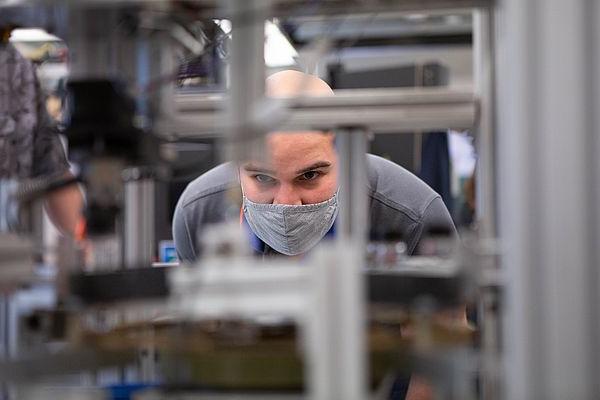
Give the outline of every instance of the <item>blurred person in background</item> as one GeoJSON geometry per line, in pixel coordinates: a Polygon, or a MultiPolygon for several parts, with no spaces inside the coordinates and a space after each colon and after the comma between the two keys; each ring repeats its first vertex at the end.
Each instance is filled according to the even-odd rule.
{"type": "MultiPolygon", "coordinates": [[[[67,159],[54,122],[47,113],[45,98],[40,87],[33,64],[22,56],[8,40],[5,33],[0,41],[0,180],[22,180],[47,177],[72,177],[67,159]]],[[[83,196],[78,184],[72,184],[48,193],[45,197],[45,208],[53,224],[64,234],[73,235],[82,216],[83,196]]]]}

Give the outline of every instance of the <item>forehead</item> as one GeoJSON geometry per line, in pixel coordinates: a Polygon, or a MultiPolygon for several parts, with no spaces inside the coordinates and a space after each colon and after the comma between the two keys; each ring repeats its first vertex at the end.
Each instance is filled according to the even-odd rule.
{"type": "Polygon", "coordinates": [[[332,135],[320,132],[314,132],[304,132],[282,133],[278,132],[267,134],[266,141],[267,148],[271,156],[275,156],[287,153],[296,153],[305,151],[312,152],[329,151],[333,150],[333,139],[332,135]]]}
{"type": "Polygon", "coordinates": [[[334,162],[335,154],[333,135],[320,132],[304,132],[284,133],[277,132],[267,135],[265,144],[267,150],[266,159],[262,160],[250,160],[254,163],[269,166],[279,171],[284,171],[304,167],[308,164],[318,161],[323,161],[334,162]]]}

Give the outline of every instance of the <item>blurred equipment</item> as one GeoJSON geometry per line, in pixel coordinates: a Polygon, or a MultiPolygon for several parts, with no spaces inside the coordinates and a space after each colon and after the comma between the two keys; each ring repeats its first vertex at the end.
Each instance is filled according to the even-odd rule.
{"type": "MultiPolygon", "coordinates": [[[[10,331],[16,323],[21,334],[4,335],[0,374],[4,397],[38,396],[55,383],[76,388],[65,392],[81,398],[119,398],[117,392],[138,398],[270,398],[308,398],[316,400],[356,400],[391,397],[397,375],[415,372],[429,380],[442,399],[497,399],[499,376],[495,351],[498,311],[490,306],[479,316],[489,330],[475,332],[456,316],[466,303],[477,303],[482,292],[493,305],[499,283],[488,275],[495,267],[493,252],[474,239],[465,246],[453,246],[442,234],[425,242],[421,257],[406,258],[406,246],[390,237],[369,244],[366,238],[367,214],[365,159],[369,135],[447,129],[476,130],[481,146],[492,146],[491,108],[493,69],[481,67],[475,86],[445,87],[446,72],[440,64],[425,63],[413,68],[417,88],[357,88],[345,80],[361,75],[340,69],[331,72],[342,89],[334,97],[270,99],[264,93],[265,62],[281,67],[297,60],[315,70],[324,52],[347,43],[351,25],[374,14],[399,19],[421,40],[420,30],[450,24],[454,42],[477,41],[476,63],[487,63],[492,25],[477,25],[493,12],[491,0],[367,2],[361,1],[152,1],[92,1],[28,5],[17,1],[0,5],[0,27],[40,27],[63,38],[69,50],[70,69],[62,121],[70,157],[76,164],[86,195],[85,219],[74,238],[62,237],[56,249],[31,248],[28,241],[0,235],[0,286],[21,279],[14,274],[30,264],[32,253],[54,251],[58,259],[56,268],[44,276],[54,295],[43,307],[36,305],[20,318],[4,318],[13,311],[0,312],[0,331],[10,331]],[[239,225],[239,204],[231,204],[232,223],[213,227],[203,238],[207,254],[194,265],[172,265],[174,250],[163,233],[168,227],[164,186],[173,177],[186,179],[215,162],[217,150],[234,162],[260,153],[265,133],[272,130],[335,130],[340,159],[340,207],[335,239],[304,259],[262,260],[249,256],[239,225]],[[266,56],[265,35],[275,31],[286,43],[306,43],[306,56],[300,51],[281,61],[266,56]],[[335,22],[312,32],[314,20],[335,22]],[[479,348],[472,345],[477,334],[486,339],[479,348]],[[9,351],[8,346],[20,341],[26,344],[9,351]],[[434,14],[430,21],[422,15],[424,11],[434,14]]],[[[0,186],[1,224],[8,226],[23,218],[23,205],[65,183],[59,179],[0,186]]],[[[482,237],[489,240],[495,233],[493,208],[481,208],[482,237]]],[[[493,176],[494,159],[481,160],[481,170],[493,176]]],[[[388,20],[376,34],[399,35],[388,20]]],[[[61,51],[47,45],[41,58],[52,59],[61,51]]],[[[355,36],[347,47],[369,41],[355,36]]],[[[383,75],[397,70],[381,68],[383,75]]],[[[493,206],[493,194],[484,199],[493,206]]]]}
{"type": "Polygon", "coordinates": [[[88,80],[68,83],[69,98],[67,103],[68,127],[65,132],[68,138],[72,158],[78,161],[87,192],[86,223],[86,232],[94,246],[94,240],[107,246],[102,249],[95,247],[97,252],[105,252],[104,262],[97,256],[96,263],[89,268],[121,269],[126,266],[133,268],[151,264],[155,252],[154,241],[154,199],[156,195],[154,181],[159,176],[160,158],[158,154],[158,139],[134,126],[135,105],[121,84],[105,80],[88,80]]]}

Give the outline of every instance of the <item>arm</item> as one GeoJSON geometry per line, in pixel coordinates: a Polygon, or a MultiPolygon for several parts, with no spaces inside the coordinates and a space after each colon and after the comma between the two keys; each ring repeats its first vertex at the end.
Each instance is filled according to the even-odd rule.
{"type": "Polygon", "coordinates": [[[193,244],[192,235],[190,231],[187,213],[182,203],[183,201],[183,195],[178,202],[174,213],[172,225],[172,232],[175,246],[178,256],[181,261],[193,261],[196,259],[196,255],[193,244]]]}
{"type": "Polygon", "coordinates": [[[54,225],[64,234],[74,236],[77,224],[82,217],[83,201],[83,196],[78,184],[74,184],[52,192],[45,197],[45,208],[48,215],[54,225]]]}
{"type": "Polygon", "coordinates": [[[458,239],[458,235],[453,221],[448,210],[439,195],[430,202],[423,213],[420,223],[416,227],[409,244],[409,254],[419,254],[419,247],[423,238],[433,231],[441,231],[448,232],[452,238],[458,239]]]}
{"type": "Polygon", "coordinates": [[[410,381],[405,400],[432,400],[434,397],[434,393],[433,389],[429,383],[423,378],[419,376],[412,375],[410,381]]]}
{"type": "MultiPolygon", "coordinates": [[[[36,78],[35,85],[37,90],[36,94],[37,118],[36,125],[33,135],[33,150],[32,177],[59,176],[72,177],[63,144],[60,139],[56,123],[48,114],[44,97],[36,78]]],[[[77,183],[52,192],[45,196],[45,208],[51,221],[63,234],[74,235],[77,224],[82,217],[82,210],[84,202],[82,192],[77,183]]]]}
{"type": "MultiPolygon", "coordinates": [[[[458,239],[458,235],[450,214],[442,199],[438,196],[429,204],[425,211],[419,228],[416,236],[413,241],[414,245],[413,249],[418,252],[421,239],[432,229],[447,231],[456,239],[458,239]]],[[[434,392],[433,388],[426,378],[418,375],[412,375],[410,381],[405,400],[429,400],[434,398],[434,392]]],[[[459,324],[468,327],[465,306],[458,309],[438,312],[434,317],[437,321],[443,321],[448,324],[459,324]]]]}

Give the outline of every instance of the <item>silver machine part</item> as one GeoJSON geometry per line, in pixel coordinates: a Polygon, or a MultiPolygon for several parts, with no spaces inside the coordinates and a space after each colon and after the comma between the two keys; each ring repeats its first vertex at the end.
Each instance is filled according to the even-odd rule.
{"type": "MultiPolygon", "coordinates": [[[[402,126],[405,130],[473,127],[477,118],[478,98],[469,91],[423,89],[416,91],[382,91],[366,97],[366,92],[342,93],[337,97],[318,99],[305,99],[291,105],[291,115],[282,129],[307,127],[315,129],[337,129],[340,154],[340,233],[336,242],[315,259],[310,283],[315,295],[305,322],[309,325],[306,345],[310,374],[307,378],[310,398],[324,400],[351,399],[367,399],[367,370],[365,331],[365,296],[361,270],[365,262],[366,229],[368,225],[365,157],[368,134],[372,131],[383,133],[402,126]]],[[[181,109],[198,99],[177,96],[179,115],[187,112],[182,123],[157,128],[170,132],[189,132],[190,136],[213,133],[223,126],[233,126],[228,139],[234,144],[227,154],[228,160],[238,160],[248,154],[248,136],[260,138],[262,132],[250,124],[250,135],[245,130],[249,122],[256,121],[256,104],[260,105],[264,95],[264,66],[263,53],[264,25],[258,16],[266,16],[269,4],[260,0],[244,1],[229,0],[226,11],[232,15],[250,12],[259,23],[232,20],[234,31],[231,50],[230,95],[226,117],[228,124],[220,124],[214,116],[226,100],[221,99],[204,111],[194,103],[186,110],[181,109]]],[[[139,234],[140,242],[133,245],[127,264],[131,266],[148,255],[148,237],[140,237],[154,229],[143,229],[149,211],[155,204],[140,206],[139,214],[131,209],[126,219],[125,236],[132,238],[139,234]]],[[[88,48],[104,57],[101,61],[90,59],[91,65],[81,64],[75,71],[84,75],[100,65],[106,65],[109,71],[116,71],[118,55],[115,49],[100,44],[88,48]]],[[[140,180],[125,187],[126,205],[147,199],[151,186],[140,180]]],[[[488,1],[464,1],[426,2],[410,2],[413,9],[426,8],[483,5],[488,1]]],[[[242,297],[232,296],[230,286],[219,292],[228,307],[231,302],[244,309],[253,305],[239,302],[242,297]]],[[[80,58],[89,37],[83,36],[73,55],[80,58]]],[[[226,284],[236,276],[221,268],[226,284]]],[[[299,283],[299,288],[304,289],[304,282],[288,276],[292,285],[299,283]]],[[[288,305],[273,300],[263,305],[283,307],[288,305]]],[[[244,279],[255,277],[256,271],[241,272],[244,279]]],[[[80,25],[94,14],[88,11],[80,20],[80,25]]],[[[478,95],[491,96],[490,91],[484,90],[478,95]]],[[[274,284],[280,289],[285,277],[274,284]]],[[[302,267],[299,277],[304,278],[306,268],[302,267]]],[[[481,53],[477,56],[486,57],[488,53],[481,53]]],[[[484,146],[492,145],[489,139],[484,146]]],[[[176,273],[184,273],[182,267],[176,273]]]]}
{"type": "MultiPolygon", "coordinates": [[[[149,17],[148,28],[141,28],[138,36],[122,34],[122,9],[118,7],[105,7],[91,2],[85,6],[68,8],[70,25],[67,41],[73,58],[71,65],[70,78],[77,79],[119,78],[129,83],[130,92],[137,90],[136,101],[138,107],[135,124],[146,129],[149,125],[148,114],[156,109],[169,114],[165,101],[174,85],[162,85],[155,99],[142,90],[152,77],[172,68],[172,48],[164,33],[150,35],[153,19],[149,17]]],[[[133,268],[152,265],[155,254],[155,209],[156,187],[154,178],[143,176],[145,168],[129,167],[124,159],[113,158],[108,160],[109,165],[99,160],[92,160],[93,165],[98,165],[87,185],[88,196],[107,204],[119,205],[122,211],[114,233],[93,238],[95,251],[91,269],[133,268]]]]}
{"type": "Polygon", "coordinates": [[[148,178],[136,179],[126,180],[124,184],[124,249],[124,263],[126,268],[135,268],[151,265],[155,252],[155,184],[154,179],[148,178]]]}
{"type": "Polygon", "coordinates": [[[498,57],[498,119],[497,151],[499,171],[499,231],[505,250],[502,261],[506,284],[503,338],[506,399],[594,399],[600,397],[598,374],[600,347],[598,300],[599,218],[598,205],[600,181],[598,131],[600,127],[598,108],[600,93],[598,74],[600,62],[599,36],[600,8],[597,2],[581,0],[568,1],[556,0],[534,1],[506,0],[499,4],[497,21],[498,57]]]}
{"type": "Polygon", "coordinates": [[[228,79],[229,83],[229,96],[226,112],[222,114],[228,122],[228,142],[226,146],[226,159],[232,161],[240,161],[251,155],[260,155],[264,136],[267,131],[261,132],[256,116],[258,110],[257,105],[264,103],[265,88],[264,38],[265,34],[264,22],[267,17],[270,4],[270,0],[250,0],[246,1],[229,0],[225,1],[227,15],[230,16],[233,32],[232,36],[228,79]]]}
{"type": "Polygon", "coordinates": [[[318,301],[321,310],[313,315],[316,332],[313,336],[314,361],[310,381],[313,385],[312,399],[347,399],[358,400],[367,398],[368,366],[366,354],[366,297],[363,270],[366,260],[366,239],[368,222],[366,185],[366,160],[367,138],[363,128],[336,130],[339,155],[339,195],[338,234],[331,250],[323,255],[323,259],[320,265],[315,265],[315,283],[318,301]]]}
{"type": "MultiPolygon", "coordinates": [[[[473,47],[474,51],[473,64],[475,94],[479,100],[479,117],[474,134],[477,147],[478,161],[476,172],[476,189],[478,236],[480,240],[489,241],[497,237],[496,209],[496,193],[495,126],[495,48],[494,7],[483,7],[473,11],[473,47]]],[[[480,287],[477,308],[480,325],[481,349],[479,363],[481,374],[481,399],[492,400],[500,398],[501,382],[500,316],[496,307],[500,300],[497,286],[487,284],[482,278],[497,271],[496,257],[480,257],[479,263],[480,287]]]]}
{"type": "MultiPolygon", "coordinates": [[[[381,134],[387,133],[412,132],[416,130],[469,129],[476,125],[477,117],[477,99],[472,92],[472,88],[429,88],[401,89],[366,89],[336,90],[334,96],[289,99],[286,103],[287,115],[278,128],[283,131],[288,130],[331,130],[341,126],[369,126],[369,132],[381,134]]],[[[216,115],[226,100],[222,94],[199,95],[183,94],[175,97],[176,114],[172,119],[158,121],[158,126],[165,130],[177,132],[177,137],[188,138],[209,137],[223,131],[226,126],[216,115]]]]}

